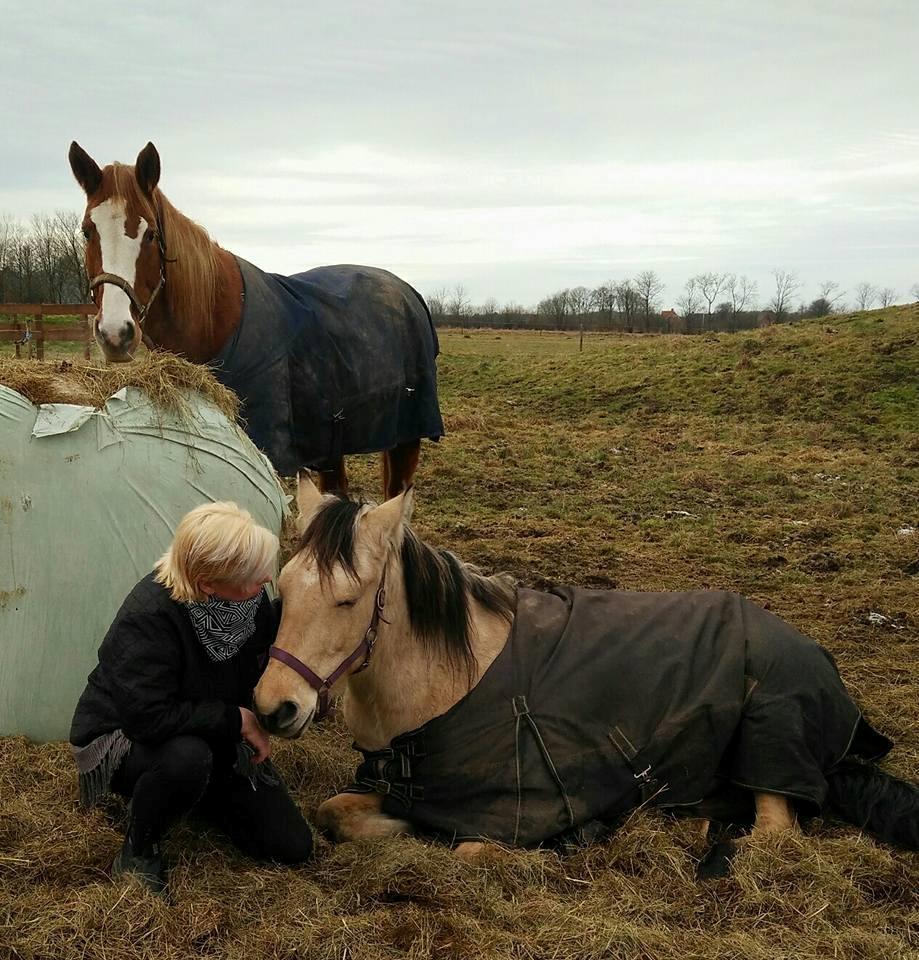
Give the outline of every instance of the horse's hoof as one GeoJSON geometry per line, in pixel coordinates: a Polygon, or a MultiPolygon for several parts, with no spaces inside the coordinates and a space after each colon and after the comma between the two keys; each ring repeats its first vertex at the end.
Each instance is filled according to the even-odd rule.
{"type": "Polygon", "coordinates": [[[697,879],[704,880],[722,878],[730,875],[732,859],[737,852],[737,846],[733,840],[722,840],[714,844],[698,865],[696,872],[697,879]]]}

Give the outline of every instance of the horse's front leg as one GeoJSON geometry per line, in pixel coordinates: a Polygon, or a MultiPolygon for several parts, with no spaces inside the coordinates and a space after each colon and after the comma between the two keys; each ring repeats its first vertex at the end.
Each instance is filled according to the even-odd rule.
{"type": "Polygon", "coordinates": [[[382,454],[384,496],[387,500],[399,495],[411,484],[419,462],[421,439],[399,445],[382,454]]]}
{"type": "Polygon", "coordinates": [[[754,793],[756,816],[752,834],[755,836],[794,829],[796,825],[796,817],[789,799],[783,795],[767,793],[754,793]]]}
{"type": "Polygon", "coordinates": [[[316,818],[319,828],[335,842],[342,842],[361,839],[377,839],[413,833],[412,825],[407,821],[390,816],[382,812],[382,796],[375,793],[341,793],[325,801],[318,807],[316,818]]]}
{"type": "Polygon", "coordinates": [[[345,468],[344,458],[339,458],[326,469],[317,471],[319,481],[318,486],[321,494],[334,493],[346,493],[348,489],[348,480],[345,468]]]}

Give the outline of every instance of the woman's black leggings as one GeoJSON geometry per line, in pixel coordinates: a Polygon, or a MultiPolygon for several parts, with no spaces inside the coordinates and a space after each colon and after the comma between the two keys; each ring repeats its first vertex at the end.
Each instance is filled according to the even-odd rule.
{"type": "Polygon", "coordinates": [[[180,816],[193,810],[226,833],[240,850],[254,859],[291,864],[304,862],[311,856],[313,843],[310,829],[279,776],[276,786],[257,778],[254,782],[234,772],[235,748],[216,752],[203,738],[185,735],[176,737],[154,747],[134,743],[112,779],[112,790],[132,800],[129,836],[136,851],[140,852],[159,840],[167,827],[180,816]]]}

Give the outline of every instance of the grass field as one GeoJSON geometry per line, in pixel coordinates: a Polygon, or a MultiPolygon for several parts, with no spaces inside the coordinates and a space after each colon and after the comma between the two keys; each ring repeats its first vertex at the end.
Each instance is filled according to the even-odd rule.
{"type": "MultiPolygon", "coordinates": [[[[746,593],[827,646],[870,719],[898,742],[886,769],[919,780],[919,310],[914,306],[734,335],[695,337],[588,336],[580,353],[576,335],[444,331],[439,379],[448,437],[425,448],[417,483],[416,530],[490,570],[508,569],[530,585],[556,581],[634,589],[724,588],[746,593]]],[[[0,739],[0,956],[38,958],[311,958],[681,958],[919,958],[919,856],[890,850],[835,822],[812,822],[797,836],[754,844],[738,858],[733,877],[700,885],[693,876],[700,845],[687,826],[650,812],[635,815],[611,841],[564,858],[545,852],[495,852],[477,866],[458,863],[445,848],[408,839],[333,848],[322,841],[315,865],[296,871],[259,867],[240,858],[215,835],[176,837],[172,905],[110,882],[106,873],[120,841],[111,813],[77,811],[72,765],[64,745],[0,739]]],[[[295,744],[278,744],[276,754],[306,813],[346,782],[354,761],[346,732],[334,725],[295,744]]],[[[353,467],[354,484],[376,496],[378,466],[367,458],[353,467]]]]}

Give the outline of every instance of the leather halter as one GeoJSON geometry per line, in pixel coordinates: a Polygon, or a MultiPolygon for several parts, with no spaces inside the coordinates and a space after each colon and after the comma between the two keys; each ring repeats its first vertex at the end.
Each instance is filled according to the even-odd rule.
{"type": "Polygon", "coordinates": [[[133,286],[124,278],[118,275],[107,272],[103,272],[93,277],[89,285],[90,292],[105,284],[110,284],[118,287],[127,295],[137,315],[138,326],[142,328],[150,308],[166,282],[166,266],[167,260],[165,239],[163,233],[160,214],[157,207],[154,226],[160,255],[160,266],[158,282],[145,305],[141,303],[133,286]]]}
{"type": "Polygon", "coordinates": [[[329,694],[332,687],[349,669],[356,660],[363,656],[363,661],[352,675],[359,673],[369,665],[377,635],[380,621],[387,622],[382,616],[385,603],[385,583],[386,571],[385,567],[376,593],[374,611],[369,625],[359,645],[327,678],[323,679],[314,672],[294,655],[273,645],[269,650],[269,656],[284,663],[296,672],[316,690],[318,695],[318,705],[313,719],[321,720],[329,714],[329,694]]]}

